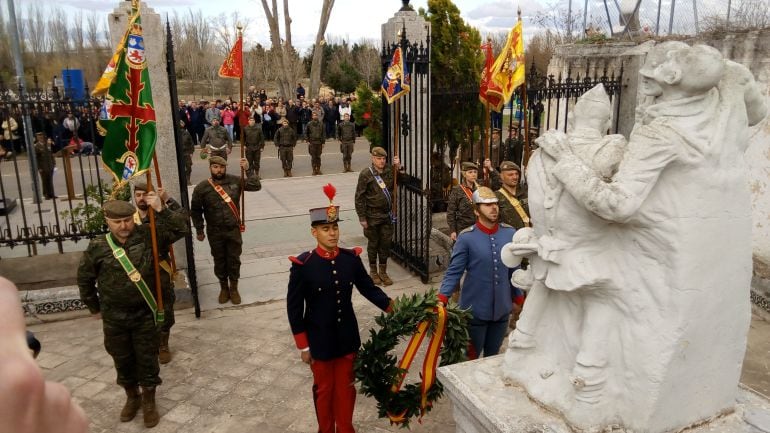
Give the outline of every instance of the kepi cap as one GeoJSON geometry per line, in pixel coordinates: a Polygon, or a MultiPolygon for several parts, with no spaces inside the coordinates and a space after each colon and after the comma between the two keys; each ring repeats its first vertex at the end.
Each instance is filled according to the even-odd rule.
{"type": "Polygon", "coordinates": [[[473,203],[477,204],[498,203],[498,199],[496,195],[490,188],[481,186],[472,194],[473,203]]]}
{"type": "Polygon", "coordinates": [[[118,219],[133,216],[136,210],[132,204],[126,201],[120,200],[110,200],[105,202],[102,208],[104,213],[105,217],[111,219],[118,219]]]}
{"type": "Polygon", "coordinates": [[[340,222],[339,215],[339,206],[333,204],[333,199],[336,194],[336,188],[330,183],[322,187],[325,194],[329,199],[329,205],[325,207],[314,208],[309,210],[311,222],[311,226],[322,224],[328,224],[340,222]]]}

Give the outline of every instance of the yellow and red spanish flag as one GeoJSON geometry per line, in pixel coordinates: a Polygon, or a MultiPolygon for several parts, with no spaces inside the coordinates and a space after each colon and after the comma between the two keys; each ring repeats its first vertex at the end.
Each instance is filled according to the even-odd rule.
{"type": "Polygon", "coordinates": [[[243,65],[242,42],[242,37],[239,36],[233,47],[221,66],[218,73],[220,77],[227,78],[243,78],[243,65]]]}
{"type": "Polygon", "coordinates": [[[503,49],[492,67],[491,76],[490,80],[495,84],[489,86],[488,94],[496,95],[500,100],[500,105],[492,110],[500,112],[505,102],[509,101],[515,89],[524,83],[526,70],[525,63],[522,22],[520,19],[509,33],[506,43],[503,49]]]}
{"type": "Polygon", "coordinates": [[[481,49],[485,56],[485,64],[482,72],[479,93],[480,100],[484,105],[494,109],[496,107],[504,105],[499,95],[503,92],[492,80],[492,75],[494,60],[493,61],[492,45],[491,41],[489,41],[482,45],[481,49]]]}

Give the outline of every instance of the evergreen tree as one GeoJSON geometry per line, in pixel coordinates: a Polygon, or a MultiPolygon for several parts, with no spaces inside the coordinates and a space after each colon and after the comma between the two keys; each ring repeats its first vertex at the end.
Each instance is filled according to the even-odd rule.
{"type": "Polygon", "coordinates": [[[358,125],[364,125],[363,135],[366,137],[370,144],[370,148],[377,146],[381,146],[382,140],[382,99],[379,94],[374,94],[367,83],[362,81],[356,89],[357,100],[352,104],[353,117],[358,125]]]}
{"type": "Polygon", "coordinates": [[[465,149],[479,140],[480,130],[483,125],[484,112],[478,98],[478,91],[482,66],[482,61],[480,49],[481,39],[478,30],[466,24],[460,15],[460,11],[451,0],[429,0],[427,11],[421,8],[419,12],[431,25],[431,90],[432,98],[431,113],[433,150],[444,154],[448,148],[450,156],[454,156],[459,149],[465,149]]]}

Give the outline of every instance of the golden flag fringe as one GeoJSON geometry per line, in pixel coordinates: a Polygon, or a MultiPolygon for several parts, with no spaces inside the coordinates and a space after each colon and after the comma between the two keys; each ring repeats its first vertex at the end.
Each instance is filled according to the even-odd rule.
{"type": "Polygon", "coordinates": [[[515,89],[525,82],[526,69],[525,62],[523,38],[523,26],[520,18],[517,23],[509,33],[507,39],[505,46],[495,61],[491,73],[491,81],[497,86],[490,86],[487,94],[498,95],[501,101],[499,105],[490,107],[495,111],[500,112],[506,102],[510,100],[515,89]]]}
{"type": "Polygon", "coordinates": [[[110,87],[114,82],[117,75],[117,66],[121,57],[124,53],[126,48],[126,42],[130,32],[134,25],[139,13],[132,15],[126,30],[109,62],[90,95],[95,97],[99,97],[104,95],[108,92],[110,87]]]}

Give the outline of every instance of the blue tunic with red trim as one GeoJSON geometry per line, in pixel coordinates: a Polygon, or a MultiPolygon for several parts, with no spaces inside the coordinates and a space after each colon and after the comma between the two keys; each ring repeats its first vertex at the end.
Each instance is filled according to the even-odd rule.
{"type": "Polygon", "coordinates": [[[298,349],[310,348],[311,356],[318,360],[328,360],[340,357],[357,351],[361,344],[358,326],[352,303],[352,294],[354,285],[364,297],[384,311],[389,307],[390,299],[381,289],[375,285],[365,269],[359,256],[361,248],[339,249],[332,253],[319,248],[290,258],[292,263],[288,287],[287,302],[288,318],[298,349]]]}

